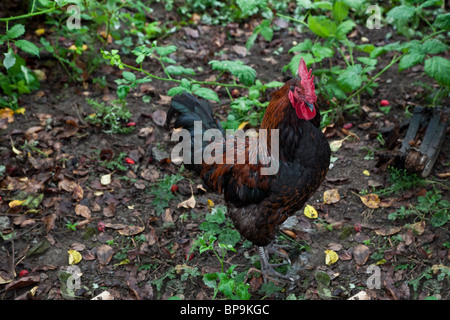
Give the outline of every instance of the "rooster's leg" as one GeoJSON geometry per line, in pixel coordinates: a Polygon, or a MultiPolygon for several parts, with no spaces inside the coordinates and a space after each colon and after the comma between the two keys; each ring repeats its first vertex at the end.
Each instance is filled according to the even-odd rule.
{"type": "MultiPolygon", "coordinates": [[[[281,274],[278,272],[273,268],[285,264],[279,264],[275,265],[269,263],[268,248],[266,247],[258,247],[258,251],[260,256],[261,266],[261,270],[262,274],[268,276],[272,276],[276,278],[284,280],[295,281],[293,277],[281,274]]],[[[279,253],[278,250],[277,253],[279,253]]]]}

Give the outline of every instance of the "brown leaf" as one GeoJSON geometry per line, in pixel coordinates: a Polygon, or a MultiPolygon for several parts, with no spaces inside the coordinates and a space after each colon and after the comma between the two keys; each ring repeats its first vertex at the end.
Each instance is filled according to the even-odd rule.
{"type": "Polygon", "coordinates": [[[354,257],[357,264],[360,265],[364,265],[366,262],[370,254],[370,249],[366,246],[362,244],[360,244],[356,246],[353,251],[353,257],[354,257]]]}
{"type": "Polygon", "coordinates": [[[352,257],[350,253],[346,250],[340,251],[338,255],[340,260],[347,261],[352,259],[352,257]]]}
{"type": "Polygon", "coordinates": [[[152,113],[152,118],[155,124],[159,125],[160,126],[164,126],[164,125],[166,121],[167,115],[165,111],[159,109],[152,113]]]}
{"type": "Polygon", "coordinates": [[[98,260],[99,260],[100,264],[104,266],[108,264],[110,261],[114,253],[114,251],[112,247],[108,245],[104,244],[101,244],[97,249],[96,255],[98,260]]]}
{"type": "Polygon", "coordinates": [[[199,33],[198,30],[193,29],[188,27],[185,27],[184,30],[187,36],[191,37],[192,38],[197,38],[199,37],[199,33]]]}
{"type": "Polygon", "coordinates": [[[34,276],[29,276],[23,277],[11,282],[4,287],[4,290],[7,291],[13,289],[18,289],[32,285],[33,285],[40,282],[40,276],[38,275],[34,276]]]}
{"type": "Polygon", "coordinates": [[[115,207],[114,203],[110,203],[108,206],[103,209],[103,215],[106,217],[114,217],[115,215],[115,207]]]}
{"type": "Polygon", "coordinates": [[[72,199],[73,199],[78,202],[82,200],[84,195],[84,192],[80,185],[76,184],[73,191],[72,195],[72,199]]]}
{"type": "Polygon", "coordinates": [[[389,236],[397,233],[403,228],[401,227],[384,227],[376,230],[374,230],[377,235],[385,236],[389,236]]]}
{"type": "Polygon", "coordinates": [[[413,231],[418,235],[420,236],[421,235],[424,233],[426,224],[424,220],[421,221],[416,223],[415,223],[411,226],[413,231]]]}
{"type": "Polygon", "coordinates": [[[157,170],[153,169],[150,169],[146,168],[142,170],[140,175],[141,175],[142,178],[151,182],[153,182],[159,179],[159,173],[157,170]]]}
{"type": "Polygon", "coordinates": [[[140,233],[145,230],[145,227],[135,226],[126,226],[126,227],[118,231],[119,233],[119,234],[127,236],[132,236],[140,233]]]}
{"type": "Polygon", "coordinates": [[[162,215],[163,222],[171,222],[173,223],[174,221],[172,217],[170,208],[167,208],[163,214],[162,215]]]}
{"type": "Polygon", "coordinates": [[[91,213],[90,209],[86,206],[85,205],[77,204],[75,207],[75,212],[76,214],[81,216],[85,218],[89,218],[91,217],[91,213]]]}

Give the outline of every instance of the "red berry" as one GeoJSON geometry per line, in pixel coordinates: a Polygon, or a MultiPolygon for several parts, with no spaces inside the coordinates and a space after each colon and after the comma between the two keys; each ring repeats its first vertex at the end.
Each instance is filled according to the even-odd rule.
{"type": "Polygon", "coordinates": [[[128,157],[126,157],[125,160],[126,163],[129,164],[135,164],[135,161],[132,159],[128,157]]]}
{"type": "Polygon", "coordinates": [[[98,221],[97,227],[100,232],[106,231],[105,230],[106,226],[105,226],[104,222],[100,221],[99,223],[98,221]]]}
{"type": "Polygon", "coordinates": [[[178,185],[175,185],[175,184],[171,186],[171,189],[170,189],[172,193],[173,193],[177,192],[178,188],[178,185]]]}
{"type": "Polygon", "coordinates": [[[352,123],[347,123],[343,125],[343,128],[349,130],[347,129],[351,129],[353,126],[353,124],[352,123]]]}
{"type": "Polygon", "coordinates": [[[362,229],[362,228],[361,224],[357,223],[355,223],[354,228],[356,232],[360,232],[362,229]]]}
{"type": "Polygon", "coordinates": [[[24,277],[29,275],[29,272],[26,270],[24,269],[20,271],[19,276],[20,277],[24,277]]]}
{"type": "Polygon", "coordinates": [[[136,126],[136,123],[134,122],[129,122],[125,125],[128,127],[131,127],[136,126]]]}
{"type": "Polygon", "coordinates": [[[389,104],[390,104],[388,100],[381,100],[380,103],[381,106],[389,106],[389,104]]]}
{"type": "Polygon", "coordinates": [[[191,261],[194,257],[194,253],[193,251],[190,255],[186,254],[185,256],[185,260],[187,261],[191,261]]]}

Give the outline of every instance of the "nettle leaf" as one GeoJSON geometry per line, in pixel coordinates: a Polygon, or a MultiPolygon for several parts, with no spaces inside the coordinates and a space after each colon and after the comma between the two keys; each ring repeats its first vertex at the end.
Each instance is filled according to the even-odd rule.
{"type": "Polygon", "coordinates": [[[444,13],[446,14],[441,14],[437,15],[433,24],[433,26],[440,29],[449,31],[450,29],[450,13],[444,13]]]}
{"type": "Polygon", "coordinates": [[[174,87],[168,90],[167,93],[168,96],[172,96],[183,93],[184,92],[190,92],[190,90],[184,87],[180,86],[176,87],[174,87]]]}
{"type": "Polygon", "coordinates": [[[348,5],[343,2],[345,1],[339,0],[335,2],[333,8],[333,18],[338,21],[340,22],[344,20],[348,15],[349,9],[348,5]]]}
{"type": "Polygon", "coordinates": [[[246,16],[250,14],[258,5],[259,4],[257,3],[262,1],[252,0],[237,0],[236,2],[239,7],[244,15],[246,16]]]}
{"type": "Polygon", "coordinates": [[[239,79],[239,81],[248,86],[252,85],[254,83],[256,76],[256,71],[252,68],[246,65],[242,62],[238,60],[234,61],[225,60],[223,61],[213,60],[208,63],[212,65],[212,70],[228,71],[239,79]]]}
{"type": "Polygon", "coordinates": [[[25,27],[21,24],[17,24],[8,30],[6,34],[9,39],[15,39],[21,36],[25,33],[25,27]]]}
{"type": "Polygon", "coordinates": [[[444,70],[450,70],[450,60],[439,56],[436,56],[429,59],[425,60],[425,65],[424,70],[427,75],[435,79],[438,83],[446,86],[450,86],[450,73],[444,70]]]}
{"type": "Polygon", "coordinates": [[[261,26],[260,32],[263,37],[266,41],[271,41],[273,37],[273,29],[270,24],[271,24],[271,21],[269,20],[263,20],[260,26],[261,26]]]}
{"type": "Polygon", "coordinates": [[[420,63],[425,59],[425,55],[422,51],[411,51],[413,52],[407,54],[402,57],[399,63],[399,71],[412,67],[420,63]]]}
{"type": "Polygon", "coordinates": [[[347,69],[340,74],[337,79],[339,86],[347,93],[351,92],[355,90],[361,86],[362,82],[361,71],[362,73],[362,68],[360,64],[355,64],[357,65],[347,67],[347,69]]]}
{"type": "Polygon", "coordinates": [[[422,50],[427,54],[437,54],[446,51],[448,48],[448,46],[439,40],[437,39],[427,39],[422,45],[422,50]]]}

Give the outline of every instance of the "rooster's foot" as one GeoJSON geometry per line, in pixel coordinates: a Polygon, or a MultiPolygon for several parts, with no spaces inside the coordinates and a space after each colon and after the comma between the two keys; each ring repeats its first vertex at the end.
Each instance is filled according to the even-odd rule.
{"type": "Polygon", "coordinates": [[[284,275],[276,271],[274,268],[282,265],[291,264],[291,262],[286,254],[279,251],[274,248],[272,244],[266,247],[258,247],[259,254],[261,263],[261,272],[265,279],[263,280],[275,278],[284,281],[288,281],[292,282],[296,280],[294,276],[290,275],[284,275]],[[269,263],[269,258],[268,251],[273,251],[286,259],[288,261],[285,263],[277,264],[273,264],[269,263]]]}

